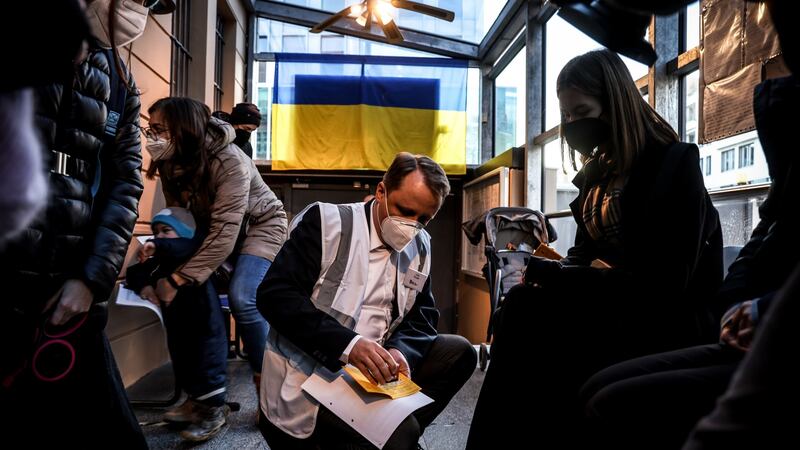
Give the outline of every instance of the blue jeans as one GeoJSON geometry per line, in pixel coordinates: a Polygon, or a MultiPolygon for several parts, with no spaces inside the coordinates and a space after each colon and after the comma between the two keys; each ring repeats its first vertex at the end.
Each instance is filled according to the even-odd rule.
{"type": "Polygon", "coordinates": [[[263,357],[268,330],[268,324],[256,307],[256,295],[258,286],[260,285],[271,265],[271,261],[265,258],[245,254],[241,254],[237,260],[229,290],[229,298],[231,310],[242,338],[244,350],[254,372],[261,373],[263,357]]]}

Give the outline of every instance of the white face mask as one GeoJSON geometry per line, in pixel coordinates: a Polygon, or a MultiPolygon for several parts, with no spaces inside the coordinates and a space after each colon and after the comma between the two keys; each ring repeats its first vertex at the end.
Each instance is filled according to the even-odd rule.
{"type": "Polygon", "coordinates": [[[152,161],[158,161],[167,160],[171,158],[174,152],[174,147],[171,140],[161,138],[155,139],[147,138],[146,149],[150,153],[152,161]]]}
{"type": "MultiPolygon", "coordinates": [[[[149,10],[142,5],[130,0],[123,0],[117,3],[117,7],[114,13],[116,18],[115,23],[115,42],[118,47],[127,45],[142,35],[145,29],[149,10]]],[[[108,21],[110,5],[110,0],[96,0],[87,6],[86,12],[92,33],[98,40],[102,48],[111,48],[111,40],[108,21]]]]}
{"type": "Polygon", "coordinates": [[[388,206],[388,195],[387,193],[384,203],[386,206],[387,217],[383,219],[380,225],[381,235],[386,243],[397,252],[401,252],[417,235],[425,226],[416,221],[389,215],[388,206]]]}

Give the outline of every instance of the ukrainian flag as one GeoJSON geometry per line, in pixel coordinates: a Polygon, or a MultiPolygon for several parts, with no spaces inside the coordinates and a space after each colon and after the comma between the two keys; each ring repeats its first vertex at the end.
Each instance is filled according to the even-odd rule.
{"type": "Polygon", "coordinates": [[[451,174],[464,174],[466,169],[466,91],[467,61],[452,59],[294,54],[277,54],[276,59],[276,85],[273,98],[272,119],[272,167],[276,170],[309,169],[337,170],[346,169],[364,169],[385,170],[399,151],[429,155],[451,174]]]}

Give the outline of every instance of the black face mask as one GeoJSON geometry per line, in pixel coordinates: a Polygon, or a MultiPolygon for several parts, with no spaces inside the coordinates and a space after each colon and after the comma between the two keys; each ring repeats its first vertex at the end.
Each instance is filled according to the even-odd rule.
{"type": "Polygon", "coordinates": [[[589,156],[596,147],[606,142],[610,137],[610,127],[606,122],[598,118],[584,118],[567,123],[563,125],[563,133],[569,146],[585,156],[589,156]]]}
{"type": "Polygon", "coordinates": [[[235,131],[236,137],[233,142],[235,144],[241,148],[243,148],[245,144],[249,142],[251,134],[251,132],[241,129],[236,129],[235,131]]]}

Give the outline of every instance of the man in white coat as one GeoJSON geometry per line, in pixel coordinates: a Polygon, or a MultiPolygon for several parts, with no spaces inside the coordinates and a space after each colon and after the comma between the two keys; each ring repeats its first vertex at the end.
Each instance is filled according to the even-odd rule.
{"type": "Polygon", "coordinates": [[[436,215],[450,189],[443,168],[426,156],[399,153],[376,188],[375,199],[366,203],[339,205],[316,203],[309,206],[293,220],[289,239],[277,256],[258,292],[258,308],[271,325],[266,348],[261,383],[261,430],[271,448],[288,449],[325,448],[374,448],[366,439],[302,390],[301,385],[313,372],[323,367],[336,373],[347,362],[358,368],[373,382],[384,383],[403,373],[411,378],[434,402],[414,412],[394,432],[383,449],[415,449],[422,433],[470,377],[476,365],[476,355],[470,343],[461,336],[437,334],[438,314],[431,291],[430,267],[431,263],[430,237],[423,227],[436,215]]]}

